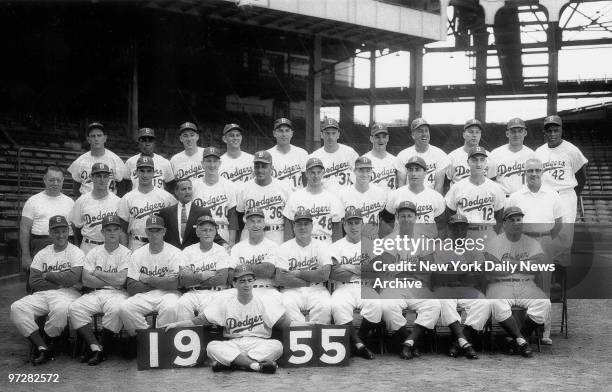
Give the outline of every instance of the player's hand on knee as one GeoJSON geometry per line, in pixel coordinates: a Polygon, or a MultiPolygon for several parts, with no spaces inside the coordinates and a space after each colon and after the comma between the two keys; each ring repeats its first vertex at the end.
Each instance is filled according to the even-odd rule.
{"type": "Polygon", "coordinates": [[[32,262],[32,258],[28,256],[24,255],[22,255],[21,260],[21,267],[23,271],[28,271],[32,262]]]}

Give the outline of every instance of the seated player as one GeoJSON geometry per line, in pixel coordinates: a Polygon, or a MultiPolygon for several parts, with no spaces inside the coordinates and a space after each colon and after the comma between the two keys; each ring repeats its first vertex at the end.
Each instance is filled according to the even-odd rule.
{"type": "Polygon", "coordinates": [[[45,363],[53,359],[53,345],[47,345],[47,336],[54,344],[68,323],[68,312],[70,304],[80,296],[79,290],[84,258],[84,253],[76,246],[68,242],[69,224],[64,216],[57,215],[49,218],[49,233],[52,243],[44,248],[36,254],[30,267],[29,281],[33,294],[24,297],[12,304],[10,310],[10,318],[21,334],[29,339],[33,347],[30,360],[34,366],[45,363]],[[46,314],[47,318],[43,331],[40,331],[35,319],[46,314]]]}
{"type": "Polygon", "coordinates": [[[98,341],[93,332],[91,324],[91,317],[97,313],[104,313],[102,320],[102,343],[108,348],[114,335],[120,331],[123,325],[119,316],[121,303],[128,297],[124,287],[126,281],[129,258],[131,252],[124,246],[120,244],[121,224],[117,215],[106,215],[102,221],[102,232],[104,240],[104,244],[95,247],[89,251],[85,258],[82,276],[82,283],[90,292],[80,297],[70,305],[69,314],[71,325],[83,339],[87,345],[89,351],[79,359],[82,363],[86,362],[91,366],[97,365],[105,359],[105,351],[102,344],[98,341]]]}
{"type": "Polygon", "coordinates": [[[199,325],[215,324],[224,327],[224,336],[226,340],[219,340],[211,341],[206,348],[208,357],[212,360],[212,370],[216,372],[224,370],[241,369],[264,373],[274,373],[277,368],[276,362],[283,352],[283,346],[279,340],[271,339],[273,329],[285,327],[289,324],[284,315],[282,304],[273,297],[252,291],[255,280],[255,275],[250,264],[242,264],[235,267],[233,280],[235,288],[228,291],[227,295],[217,296],[210,305],[205,308],[203,313],[192,319],[175,322],[167,326],[166,330],[176,327],[185,327],[199,325]],[[244,320],[249,320],[245,326],[244,320]]]}

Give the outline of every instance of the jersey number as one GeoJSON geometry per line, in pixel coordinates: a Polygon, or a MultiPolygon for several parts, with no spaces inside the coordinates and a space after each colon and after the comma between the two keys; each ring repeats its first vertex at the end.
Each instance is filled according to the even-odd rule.
{"type": "Polygon", "coordinates": [[[222,218],[223,217],[227,216],[227,206],[223,206],[221,205],[215,208],[215,216],[222,218]]]}
{"type": "Polygon", "coordinates": [[[279,219],[283,217],[282,212],[282,206],[277,206],[275,207],[271,207],[270,210],[270,214],[269,219],[279,219]]]}
{"type": "Polygon", "coordinates": [[[332,220],[330,216],[329,218],[325,216],[324,216],[319,219],[318,224],[324,229],[331,230],[332,228],[332,220]]]}
{"type": "Polygon", "coordinates": [[[493,215],[494,212],[493,207],[489,206],[482,208],[483,217],[483,221],[489,221],[492,219],[493,215]]]}
{"type": "Polygon", "coordinates": [[[554,169],[556,170],[552,171],[551,175],[555,180],[559,181],[563,181],[566,179],[564,178],[565,170],[563,169],[554,169]]]}

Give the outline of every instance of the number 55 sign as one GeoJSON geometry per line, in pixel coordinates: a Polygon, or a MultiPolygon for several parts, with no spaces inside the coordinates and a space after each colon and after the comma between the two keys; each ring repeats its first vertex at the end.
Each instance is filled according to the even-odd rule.
{"type": "Polygon", "coordinates": [[[167,332],[162,329],[155,329],[137,330],[137,337],[138,353],[137,358],[138,366],[138,370],[175,368],[186,367],[196,367],[203,366],[206,355],[205,349],[207,345],[212,339],[210,332],[200,325],[199,327],[178,328],[172,329],[167,332]]]}
{"type": "Polygon", "coordinates": [[[326,366],[341,366],[348,365],[350,354],[350,344],[348,331],[345,326],[323,325],[310,325],[306,326],[300,326],[290,327],[284,331],[283,342],[284,352],[282,357],[279,362],[282,366],[287,367],[326,366]]]}

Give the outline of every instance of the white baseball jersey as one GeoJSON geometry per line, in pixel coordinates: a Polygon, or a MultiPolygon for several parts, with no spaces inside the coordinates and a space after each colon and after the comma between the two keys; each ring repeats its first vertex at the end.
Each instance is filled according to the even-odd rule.
{"type": "Polygon", "coordinates": [[[547,144],[540,146],[535,152],[537,157],[542,161],[543,167],[543,183],[549,185],[556,191],[560,191],[573,188],[578,185],[574,174],[589,161],[576,146],[566,140],[562,140],[561,144],[554,148],[549,148],[547,144]]]}
{"type": "Polygon", "coordinates": [[[288,183],[292,190],[303,187],[302,178],[302,173],[305,172],[305,164],[308,158],[308,154],[306,150],[296,146],[290,145],[290,149],[288,153],[281,153],[276,146],[266,150],[272,155],[272,175],[275,179],[288,183]]]}
{"type": "Polygon", "coordinates": [[[564,208],[561,198],[557,192],[548,186],[542,185],[537,193],[532,193],[526,185],[508,197],[506,203],[506,207],[515,206],[521,208],[524,214],[523,221],[524,225],[523,232],[542,232],[551,230],[554,227],[555,219],[563,218],[564,208]]]}
{"type": "Polygon", "coordinates": [[[480,185],[474,185],[469,178],[452,185],[449,190],[445,198],[447,206],[451,209],[466,216],[469,222],[476,224],[496,224],[494,213],[504,208],[505,200],[505,194],[499,185],[495,182],[485,177],[485,182],[480,185]]]}
{"type": "Polygon", "coordinates": [[[237,195],[237,203],[236,210],[241,213],[253,208],[258,207],[262,209],[265,215],[265,221],[267,225],[281,225],[284,221],[282,213],[291,193],[288,183],[273,178],[271,183],[265,186],[260,186],[253,179],[242,186],[237,195]]]}
{"type": "Polygon", "coordinates": [[[147,193],[143,193],[137,188],[129,192],[121,198],[117,212],[120,218],[129,223],[128,232],[137,236],[146,237],[145,227],[146,219],[151,215],[155,214],[163,208],[176,204],[177,202],[173,195],[162,189],[153,186],[153,189],[147,193]]]}
{"type": "MultiPolygon", "coordinates": [[[[463,145],[450,153],[448,157],[450,160],[450,164],[447,168],[446,174],[448,179],[451,180],[451,185],[456,183],[465,178],[469,177],[470,173],[470,169],[468,163],[468,153],[465,151],[463,145]]],[[[494,167],[488,159],[484,174],[489,178],[493,178],[495,175],[494,167]]],[[[489,152],[485,150],[489,156],[489,152]]]]}
{"type": "MultiPolygon", "coordinates": [[[[65,216],[70,224],[70,214],[75,203],[71,198],[61,193],[57,196],[52,197],[47,195],[45,191],[41,191],[28,199],[24,205],[22,212],[22,217],[31,219],[33,223],[31,230],[31,234],[38,235],[48,235],[49,220],[52,216],[59,215],[65,216]]],[[[72,235],[72,229],[70,228],[70,235],[72,235]]]]}
{"type": "MultiPolygon", "coordinates": [[[[276,252],[277,262],[277,267],[286,271],[301,270],[310,270],[316,268],[320,268],[326,265],[332,265],[331,255],[328,244],[318,240],[314,239],[304,248],[297,243],[295,238],[285,242],[278,247],[276,252]]],[[[319,285],[319,283],[311,283],[310,286],[314,286],[319,285]]]]}
{"type": "Polygon", "coordinates": [[[228,225],[228,210],[236,206],[236,185],[223,177],[219,177],[218,182],[213,185],[206,184],[203,179],[193,182],[193,203],[198,206],[209,208],[213,217],[218,224],[228,225]]]}
{"type": "MultiPolygon", "coordinates": [[[[190,267],[192,272],[197,273],[207,271],[216,271],[228,268],[231,268],[230,258],[227,252],[223,246],[213,243],[212,247],[209,251],[204,251],[200,248],[200,244],[196,243],[185,248],[182,252],[185,259],[185,267],[190,267]]],[[[217,286],[218,289],[228,289],[227,284],[222,286],[217,286]]]]}
{"type": "Polygon", "coordinates": [[[116,154],[106,148],[103,155],[99,157],[92,156],[91,151],[85,153],[78,157],[67,169],[74,181],[81,184],[79,190],[81,194],[85,194],[93,189],[91,174],[91,168],[96,163],[103,163],[107,165],[111,171],[110,175],[109,188],[113,193],[116,193],[116,183],[128,178],[129,175],[122,160],[116,154]]]}
{"type": "MultiPolygon", "coordinates": [[[[230,268],[234,268],[239,265],[246,264],[256,265],[254,264],[270,263],[276,266],[274,251],[278,246],[278,244],[266,238],[258,244],[252,245],[248,240],[240,241],[231,248],[231,261],[230,268]]],[[[272,279],[266,279],[258,278],[255,283],[257,285],[270,286],[274,286],[272,279]]]]}
{"type": "MultiPolygon", "coordinates": [[[[104,245],[98,245],[88,252],[84,260],[84,269],[91,273],[95,270],[103,272],[109,272],[113,273],[128,269],[131,253],[131,252],[127,247],[120,245],[116,249],[111,252],[107,251],[104,245]]],[[[121,287],[114,287],[109,285],[103,287],[110,289],[121,289],[121,287]]]]}
{"type": "Polygon", "coordinates": [[[102,242],[104,241],[104,236],[101,231],[102,219],[106,216],[116,214],[119,206],[120,198],[114,194],[109,192],[103,199],[95,199],[90,192],[79,197],[75,203],[70,215],[69,219],[77,228],[81,228],[81,233],[83,237],[92,240],[102,242]]]}
{"type": "MultiPolygon", "coordinates": [[[[60,272],[69,270],[75,267],[83,267],[85,256],[82,250],[69,242],[63,251],[55,252],[53,244],[47,246],[39,251],[34,257],[30,267],[44,273],[47,272],[60,272]]],[[[81,284],[80,282],[75,285],[75,288],[80,289],[81,284]]]]}
{"type": "Polygon", "coordinates": [[[332,224],[340,222],[344,215],[344,209],[339,198],[331,192],[324,190],[320,193],[316,194],[311,193],[304,188],[296,191],[291,195],[283,211],[283,216],[292,221],[296,212],[300,206],[305,208],[312,215],[313,221],[313,229],[312,236],[326,236],[331,238],[332,230],[332,224]]]}
{"type": "Polygon", "coordinates": [[[226,153],[221,156],[221,163],[219,169],[219,174],[226,179],[236,183],[246,182],[253,178],[254,162],[253,163],[254,155],[242,151],[238,158],[232,158],[226,153]]]}
{"type": "MultiPolygon", "coordinates": [[[[532,261],[533,257],[539,254],[544,254],[543,249],[538,241],[526,235],[522,235],[518,241],[512,242],[508,239],[505,233],[501,233],[493,238],[487,247],[487,252],[496,257],[500,261],[532,261]]],[[[519,273],[515,273],[513,276],[519,276],[519,273]]]]}
{"type": "Polygon", "coordinates": [[[162,251],[155,254],[151,253],[149,243],[133,251],[130,257],[127,277],[138,281],[141,273],[151,276],[161,277],[168,273],[179,273],[179,267],[187,265],[185,257],[181,250],[165,242],[162,251]]]}
{"type": "MultiPolygon", "coordinates": [[[[407,172],[405,165],[411,157],[416,156],[423,158],[427,166],[425,181],[426,186],[433,188],[435,184],[435,175],[440,172],[448,170],[451,160],[445,152],[436,146],[430,145],[426,151],[422,153],[417,151],[414,145],[401,151],[397,156],[400,167],[400,173],[405,179],[407,172]]],[[[467,159],[467,153],[466,155],[466,161],[467,159]]]]}
{"type": "Polygon", "coordinates": [[[392,190],[397,188],[396,178],[397,174],[402,172],[403,168],[397,157],[387,152],[384,158],[377,158],[371,150],[364,155],[372,161],[373,168],[372,171],[372,179],[371,183],[374,184],[385,187],[392,190]]]}
{"type": "Polygon", "coordinates": [[[364,223],[364,235],[373,239],[378,234],[379,222],[379,212],[383,210],[386,204],[388,191],[386,187],[370,185],[366,192],[359,192],[354,185],[349,187],[342,189],[339,196],[345,211],[348,206],[353,206],[361,210],[364,223]]]}
{"type": "Polygon", "coordinates": [[[354,168],[354,164],[358,156],[357,152],[354,149],[343,144],[338,143],[338,150],[333,153],[329,153],[322,147],[313,152],[309,157],[315,157],[320,159],[324,165],[324,183],[327,189],[333,190],[337,186],[348,186],[354,183],[352,177],[354,168]]]}
{"type": "MultiPolygon", "coordinates": [[[[153,156],[154,169],[153,186],[164,189],[165,183],[172,181],[175,177],[171,163],[166,158],[154,153],[153,156]]],[[[137,188],[139,183],[136,166],[138,158],[140,158],[142,154],[138,154],[131,157],[126,161],[125,166],[132,182],[132,189],[137,188]]]]}
{"type": "MultiPolygon", "coordinates": [[[[174,178],[179,179],[188,178],[192,179],[199,178],[204,176],[204,169],[202,165],[203,157],[203,147],[197,147],[197,151],[193,155],[189,156],[184,150],[172,156],[170,162],[174,178]]],[[[154,161],[156,168],[158,164],[154,161]]]]}
{"type": "Polygon", "coordinates": [[[225,296],[219,296],[208,306],[204,309],[204,315],[208,321],[224,327],[224,337],[232,339],[233,338],[249,337],[270,338],[274,324],[284,315],[284,309],[279,302],[273,301],[270,297],[264,296],[254,293],[251,301],[247,304],[243,304],[238,301],[237,295],[225,296]]]}
{"type": "Polygon", "coordinates": [[[389,197],[386,204],[386,210],[394,214],[398,205],[404,201],[410,201],[414,203],[417,208],[417,223],[431,223],[435,222],[435,218],[444,213],[446,205],[443,196],[439,193],[431,188],[425,187],[423,191],[416,193],[412,192],[407,184],[398,189],[389,193],[389,197]]]}
{"type": "MultiPolygon", "coordinates": [[[[368,261],[371,256],[367,253],[363,253],[362,245],[361,241],[355,243],[349,242],[345,236],[331,245],[330,250],[331,257],[336,260],[339,265],[361,265],[363,261],[368,261]]],[[[354,275],[350,278],[350,282],[360,282],[360,276],[354,275]]],[[[343,282],[335,281],[334,282],[336,288],[344,284],[343,282]]]]}
{"type": "Polygon", "coordinates": [[[518,190],[525,184],[525,164],[528,159],[535,158],[535,152],[530,148],[524,145],[519,151],[515,152],[511,151],[508,144],[494,149],[490,154],[488,163],[494,167],[496,180],[500,185],[505,193],[509,195],[518,190]]]}

